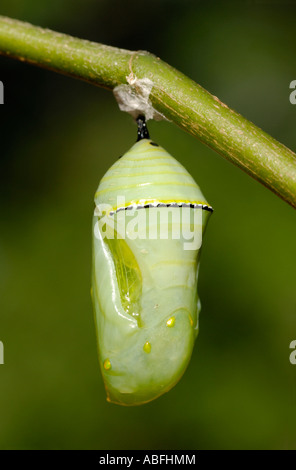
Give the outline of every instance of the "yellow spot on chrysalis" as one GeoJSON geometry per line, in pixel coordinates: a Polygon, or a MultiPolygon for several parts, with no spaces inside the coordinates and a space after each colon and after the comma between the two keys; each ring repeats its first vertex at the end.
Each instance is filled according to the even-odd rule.
{"type": "Polygon", "coordinates": [[[151,351],[151,344],[148,342],[147,341],[144,345],[143,349],[146,353],[150,353],[151,351]]]}
{"type": "Polygon", "coordinates": [[[190,314],[189,317],[189,318],[191,326],[193,326],[193,320],[190,314]]]}
{"type": "Polygon", "coordinates": [[[110,370],[111,368],[111,363],[109,359],[106,359],[104,362],[103,366],[105,370],[110,370]]]}
{"type": "Polygon", "coordinates": [[[171,317],[166,323],[167,326],[169,327],[173,327],[175,324],[175,317],[171,317]]]}

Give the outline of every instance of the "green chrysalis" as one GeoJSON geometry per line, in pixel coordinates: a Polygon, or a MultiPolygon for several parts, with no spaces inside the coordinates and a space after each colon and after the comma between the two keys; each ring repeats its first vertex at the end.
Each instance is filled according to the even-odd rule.
{"type": "Polygon", "coordinates": [[[198,186],[185,168],[162,148],[150,140],[144,118],[138,117],[138,140],[129,151],[112,166],[101,180],[95,196],[95,211],[93,219],[93,256],[92,293],[98,342],[99,360],[108,400],[113,403],[124,405],[138,405],[149,402],[171,389],[179,380],[185,371],[190,359],[198,329],[199,301],[197,291],[197,285],[201,240],[212,208],[206,201],[198,186]]]}

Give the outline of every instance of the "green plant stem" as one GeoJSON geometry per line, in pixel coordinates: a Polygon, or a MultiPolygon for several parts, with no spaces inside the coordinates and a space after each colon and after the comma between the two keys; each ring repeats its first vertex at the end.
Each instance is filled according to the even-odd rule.
{"type": "Polygon", "coordinates": [[[91,42],[41,28],[16,20],[0,16],[0,54],[8,56],[87,81],[95,85],[111,89],[120,84],[127,84],[127,77],[131,75],[140,79],[147,77],[153,82],[150,99],[154,108],[170,120],[206,144],[266,186],[284,200],[296,208],[296,154],[236,112],[229,108],[218,99],[193,81],[152,54],[143,51],[133,52],[91,42]]]}

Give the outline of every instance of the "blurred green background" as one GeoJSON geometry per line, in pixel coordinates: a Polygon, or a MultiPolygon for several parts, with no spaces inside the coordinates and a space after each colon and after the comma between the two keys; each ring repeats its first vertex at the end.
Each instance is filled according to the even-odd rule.
{"type": "MultiPolygon", "coordinates": [[[[199,283],[201,301],[200,332],[189,368],[179,384],[169,393],[149,404],[134,409],[107,404],[97,358],[96,341],[90,293],[91,253],[91,226],[94,193],[101,178],[110,165],[135,142],[136,128],[130,116],[120,112],[111,92],[54,73],[0,57],[0,76],[5,88],[5,105],[0,107],[1,128],[0,221],[0,340],[4,343],[5,365],[0,366],[0,449],[21,449],[292,449],[296,449],[296,367],[289,363],[289,343],[296,338],[296,219],[294,210],[258,183],[190,136],[168,122],[150,123],[150,134],[191,172],[214,209],[204,241],[199,283]]],[[[152,0],[141,4],[134,0],[51,0],[1,0],[0,13],[80,37],[124,48],[149,50],[179,69],[283,143],[295,150],[296,107],[289,103],[289,83],[296,78],[295,55],[295,1],[213,2],[181,0],[152,0]]]]}

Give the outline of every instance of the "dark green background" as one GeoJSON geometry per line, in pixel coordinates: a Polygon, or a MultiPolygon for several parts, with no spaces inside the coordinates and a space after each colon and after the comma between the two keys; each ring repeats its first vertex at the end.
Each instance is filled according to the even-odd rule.
{"type": "MultiPolygon", "coordinates": [[[[126,408],[107,403],[97,360],[96,341],[90,293],[91,253],[91,224],[94,194],[100,179],[111,164],[134,143],[136,128],[130,116],[120,112],[111,93],[57,74],[0,57],[0,76],[5,88],[5,105],[0,107],[1,128],[0,221],[0,336],[5,348],[5,365],[0,366],[0,448],[23,449],[173,449],[296,448],[296,367],[289,363],[289,343],[296,338],[296,219],[294,210],[254,180],[172,124],[164,122],[150,124],[150,134],[190,171],[215,209],[204,240],[199,285],[201,301],[200,332],[189,368],[180,382],[172,391],[148,405],[126,408]]],[[[142,3],[132,0],[56,0],[48,2],[39,0],[1,0],[0,13],[87,39],[125,48],[149,50],[179,69],[283,143],[295,150],[296,107],[289,103],[289,83],[296,78],[295,55],[295,1],[212,2],[159,0],[142,3]]]]}

